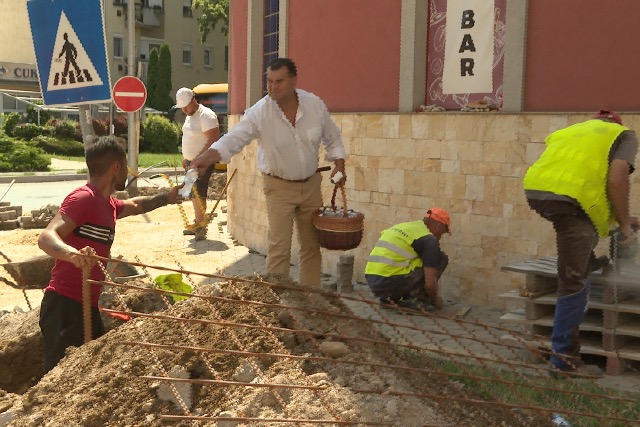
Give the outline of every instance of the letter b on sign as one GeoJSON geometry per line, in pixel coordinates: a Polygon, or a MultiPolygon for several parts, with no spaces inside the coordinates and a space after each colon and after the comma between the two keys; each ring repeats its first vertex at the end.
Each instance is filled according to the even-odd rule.
{"type": "Polygon", "coordinates": [[[467,10],[463,11],[462,16],[461,29],[466,29],[473,28],[475,24],[474,15],[474,11],[472,10],[467,10]]]}

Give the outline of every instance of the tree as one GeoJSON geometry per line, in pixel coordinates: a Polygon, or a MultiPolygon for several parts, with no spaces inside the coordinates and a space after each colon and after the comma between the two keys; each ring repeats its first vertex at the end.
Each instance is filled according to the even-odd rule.
{"type": "Polygon", "coordinates": [[[201,33],[201,37],[202,43],[204,43],[209,33],[216,28],[219,23],[222,24],[221,31],[226,37],[228,35],[229,19],[229,0],[193,0],[192,7],[201,11],[201,16],[198,17],[199,32],[201,33]]]}
{"type": "Polygon", "coordinates": [[[173,106],[173,101],[170,96],[172,85],[171,54],[168,44],[162,43],[159,54],[158,65],[158,71],[156,87],[153,99],[152,108],[162,111],[167,111],[173,106]]]}
{"type": "Polygon", "coordinates": [[[151,50],[149,55],[148,70],[147,80],[146,84],[147,92],[147,106],[153,108],[153,99],[157,90],[158,76],[159,56],[158,49],[154,47],[151,50]]]}

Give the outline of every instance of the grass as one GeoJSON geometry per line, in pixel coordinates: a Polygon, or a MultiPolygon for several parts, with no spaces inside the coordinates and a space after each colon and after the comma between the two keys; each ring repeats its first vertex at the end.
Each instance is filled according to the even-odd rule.
{"type": "MultiPolygon", "coordinates": [[[[599,427],[603,421],[586,413],[589,412],[632,420],[636,419],[640,410],[639,396],[632,393],[624,393],[603,388],[593,381],[585,380],[555,380],[543,374],[533,376],[520,374],[504,369],[496,370],[476,364],[467,364],[434,358],[410,350],[403,352],[412,361],[414,366],[437,370],[444,373],[459,374],[464,376],[455,378],[473,398],[478,398],[485,401],[514,405],[533,406],[551,409],[561,414],[565,411],[574,411],[581,414],[562,415],[576,427],[599,427]],[[633,402],[616,400],[611,397],[633,399],[633,402]],[[491,379],[499,379],[508,382],[505,384],[491,379]],[[537,388],[546,387],[551,389],[537,388]]],[[[606,420],[612,426],[625,426],[625,422],[606,420]]]]}
{"type": "MultiPolygon", "coordinates": [[[[138,158],[138,168],[145,168],[164,161],[168,162],[162,166],[172,168],[175,166],[180,169],[182,166],[182,155],[179,153],[139,153],[138,158]]],[[[54,157],[59,159],[83,162],[85,161],[84,156],[63,156],[55,155],[54,157]]]]}

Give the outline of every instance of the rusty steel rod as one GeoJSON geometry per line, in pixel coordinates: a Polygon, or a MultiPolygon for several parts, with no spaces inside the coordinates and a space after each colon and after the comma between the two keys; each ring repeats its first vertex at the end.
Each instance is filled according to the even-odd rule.
{"type": "Polygon", "coordinates": [[[327,389],[329,386],[313,386],[297,385],[285,384],[263,383],[253,383],[219,380],[195,379],[186,378],[186,379],[145,375],[138,378],[152,380],[156,380],[166,382],[177,382],[194,384],[207,385],[236,386],[246,387],[295,389],[318,390],[322,391],[327,389]]]}
{"type": "Polygon", "coordinates": [[[393,426],[393,423],[354,421],[323,420],[319,419],[301,419],[279,418],[265,418],[243,417],[217,417],[195,416],[160,415],[160,418],[171,420],[183,420],[206,421],[229,421],[252,422],[259,422],[263,423],[267,422],[278,423],[299,423],[322,424],[345,425],[362,425],[385,426],[393,426]]]}

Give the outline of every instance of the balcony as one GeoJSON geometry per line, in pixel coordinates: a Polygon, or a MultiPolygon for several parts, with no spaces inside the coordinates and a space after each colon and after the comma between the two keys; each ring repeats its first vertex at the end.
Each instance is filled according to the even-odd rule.
{"type": "Polygon", "coordinates": [[[164,11],[163,0],[145,0],[140,3],[136,3],[136,26],[143,28],[156,28],[162,26],[164,18],[164,11]]]}

